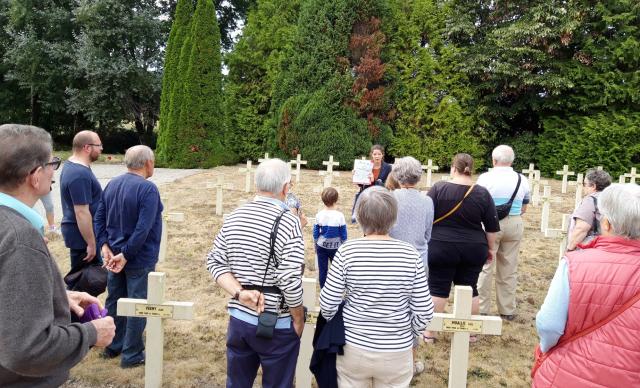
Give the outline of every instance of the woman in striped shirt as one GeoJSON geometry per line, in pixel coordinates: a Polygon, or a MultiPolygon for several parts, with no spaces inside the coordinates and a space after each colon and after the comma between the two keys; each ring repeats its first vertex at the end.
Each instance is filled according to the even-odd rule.
{"type": "Polygon", "coordinates": [[[333,260],[320,300],[322,314],[328,320],[332,319],[341,304],[345,300],[343,313],[346,343],[343,356],[337,357],[338,386],[367,387],[373,382],[374,386],[391,386],[402,387],[409,386],[413,373],[412,345],[414,336],[423,332],[432,317],[433,307],[422,260],[414,247],[407,243],[390,238],[388,233],[396,220],[398,208],[396,200],[389,191],[381,187],[373,187],[361,193],[356,212],[358,222],[365,234],[364,238],[348,241],[340,247],[333,260]]]}

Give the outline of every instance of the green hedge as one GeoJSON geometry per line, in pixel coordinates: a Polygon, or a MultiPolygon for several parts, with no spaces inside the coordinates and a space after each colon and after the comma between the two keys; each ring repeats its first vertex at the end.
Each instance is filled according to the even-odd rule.
{"type": "Polygon", "coordinates": [[[574,116],[567,118],[552,116],[543,119],[544,131],[538,141],[539,158],[538,163],[543,174],[551,176],[566,163],[573,171],[582,172],[591,167],[602,166],[614,177],[629,171],[630,167],[640,167],[640,112],[634,112],[627,110],[602,112],[590,115],[574,116]]]}

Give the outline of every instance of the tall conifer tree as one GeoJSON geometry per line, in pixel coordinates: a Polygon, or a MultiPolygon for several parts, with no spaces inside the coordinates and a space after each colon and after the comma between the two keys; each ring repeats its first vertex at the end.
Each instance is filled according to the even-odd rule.
{"type": "Polygon", "coordinates": [[[256,159],[266,152],[276,153],[275,130],[264,123],[270,108],[275,81],[280,71],[287,49],[290,49],[296,29],[299,12],[299,0],[259,0],[257,6],[249,14],[242,36],[235,46],[234,51],[228,54],[225,59],[229,72],[225,85],[225,98],[227,130],[229,135],[229,144],[241,159],[256,159]]]}
{"type": "MultiPolygon", "coordinates": [[[[220,44],[220,34],[212,0],[198,0],[191,24],[191,29],[189,39],[191,47],[186,58],[188,45],[184,44],[181,55],[180,73],[184,74],[184,79],[181,83],[183,96],[176,96],[181,102],[179,115],[176,126],[178,132],[175,143],[169,144],[168,150],[173,153],[170,164],[174,167],[187,168],[216,166],[232,160],[233,156],[230,150],[224,147],[224,119],[222,105],[222,84],[220,44]]],[[[173,125],[170,120],[169,125],[173,125]]]]}
{"type": "Polygon", "coordinates": [[[163,164],[170,163],[172,158],[169,152],[170,144],[176,141],[176,127],[169,127],[171,107],[171,102],[180,77],[179,69],[181,52],[185,39],[190,32],[190,23],[193,11],[193,7],[192,0],[178,0],[174,18],[167,46],[164,67],[160,112],[159,128],[157,146],[157,157],[159,162],[163,164]]]}

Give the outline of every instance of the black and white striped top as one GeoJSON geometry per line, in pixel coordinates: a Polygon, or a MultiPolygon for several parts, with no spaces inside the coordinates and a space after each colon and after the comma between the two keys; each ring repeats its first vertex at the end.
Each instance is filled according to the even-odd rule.
{"type": "MultiPolygon", "coordinates": [[[[208,270],[216,279],[223,274],[231,272],[242,285],[261,285],[269,256],[270,233],[276,218],[283,208],[272,199],[257,196],[254,201],[238,208],[228,216],[213,243],[213,247],[207,256],[206,265],[208,270]]],[[[289,316],[287,306],[296,307],[302,305],[302,276],[304,261],[304,245],[299,218],[288,211],[281,218],[275,245],[276,260],[278,264],[277,270],[271,263],[263,286],[278,286],[282,292],[285,302],[285,306],[279,317],[289,316]]],[[[279,299],[278,295],[265,294],[265,309],[276,312],[279,299]]],[[[258,315],[255,311],[231,299],[228,308],[236,308],[253,315],[258,315]]]]}
{"type": "Polygon", "coordinates": [[[346,242],[339,248],[330,267],[326,283],[321,292],[320,303],[322,313],[328,320],[333,317],[344,297],[346,301],[343,312],[347,344],[363,349],[378,352],[393,352],[406,350],[412,347],[414,335],[420,335],[432,318],[434,309],[429,290],[423,262],[415,248],[409,244],[398,240],[371,240],[363,238],[346,242]]]}

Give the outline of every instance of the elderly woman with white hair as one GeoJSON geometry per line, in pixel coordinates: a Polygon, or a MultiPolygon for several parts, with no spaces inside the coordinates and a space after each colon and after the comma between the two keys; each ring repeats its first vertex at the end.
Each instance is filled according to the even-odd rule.
{"type": "Polygon", "coordinates": [[[336,365],[339,386],[357,387],[380,386],[408,387],[414,372],[412,352],[413,338],[423,332],[432,317],[433,307],[422,260],[418,252],[411,244],[393,239],[389,235],[389,231],[396,221],[398,210],[397,201],[389,191],[381,187],[372,187],[362,193],[358,202],[356,216],[365,236],[345,243],[339,248],[331,265],[325,285],[321,292],[320,302],[322,315],[329,321],[333,318],[344,300],[343,314],[346,343],[343,356],[337,357],[336,365]]]}
{"type": "Polygon", "coordinates": [[[599,196],[602,234],[594,238],[579,251],[567,252],[558,267],[544,302],[536,318],[536,325],[540,341],[536,354],[536,362],[532,371],[532,387],[628,387],[640,385],[640,273],[640,187],[634,184],[615,184],[605,189],[599,196]]]}
{"type": "MultiPolygon", "coordinates": [[[[398,203],[398,214],[396,222],[389,233],[390,237],[412,244],[420,254],[426,272],[428,273],[428,243],[430,239],[434,216],[434,207],[432,199],[416,188],[421,178],[422,172],[421,162],[410,156],[396,159],[387,182],[396,181],[399,188],[392,192],[398,203]]],[[[414,375],[424,372],[424,363],[418,360],[415,352],[420,342],[416,339],[414,343],[414,375]]]]}

